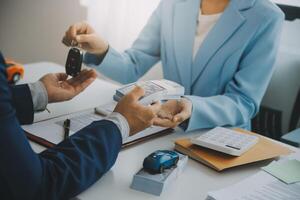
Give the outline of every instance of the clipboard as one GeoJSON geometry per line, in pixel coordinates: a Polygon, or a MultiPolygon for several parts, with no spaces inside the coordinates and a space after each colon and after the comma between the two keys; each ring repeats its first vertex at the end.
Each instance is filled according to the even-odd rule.
{"type": "MultiPolygon", "coordinates": [[[[97,121],[105,119],[105,116],[100,115],[96,113],[92,110],[88,110],[69,115],[67,115],[47,120],[30,125],[26,125],[22,127],[28,139],[34,142],[47,148],[51,148],[63,141],[64,137],[64,131],[62,122],[66,119],[70,119],[72,123],[70,128],[71,130],[71,135],[76,133],[76,132],[90,124],[94,121],[97,121]],[[81,121],[84,119],[84,122],[81,121]]],[[[134,135],[127,138],[123,143],[122,148],[125,148],[148,141],[149,140],[164,136],[173,133],[175,129],[156,127],[151,127],[134,135]]]]}
{"type": "MultiPolygon", "coordinates": [[[[166,129],[156,133],[143,137],[137,139],[126,143],[122,144],[122,149],[124,149],[135,146],[136,145],[141,144],[150,140],[151,140],[168,135],[174,133],[174,129],[173,129],[169,128],[171,129],[166,129]]],[[[25,131],[26,136],[29,140],[38,144],[49,149],[57,145],[41,137],[39,137],[33,134],[32,134],[25,131]]]]}

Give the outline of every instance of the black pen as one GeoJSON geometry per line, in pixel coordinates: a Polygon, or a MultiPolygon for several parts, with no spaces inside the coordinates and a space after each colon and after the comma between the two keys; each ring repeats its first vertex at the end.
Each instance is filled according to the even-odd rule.
{"type": "Polygon", "coordinates": [[[70,127],[71,123],[70,119],[66,119],[64,122],[63,126],[64,128],[64,139],[67,139],[69,136],[70,127]]]}

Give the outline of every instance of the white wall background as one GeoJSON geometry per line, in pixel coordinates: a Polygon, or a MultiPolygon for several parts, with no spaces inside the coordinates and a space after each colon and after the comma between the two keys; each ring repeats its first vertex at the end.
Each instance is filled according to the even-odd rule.
{"type": "Polygon", "coordinates": [[[299,8],[300,4],[300,0],[270,0],[276,3],[285,4],[287,5],[298,6],[299,8]]]}
{"type": "Polygon", "coordinates": [[[116,49],[121,51],[131,46],[132,43],[137,37],[142,28],[145,24],[155,8],[156,8],[160,0],[88,0],[86,4],[88,8],[88,20],[98,33],[106,39],[116,49]]]}
{"type": "Polygon", "coordinates": [[[0,49],[7,57],[11,57],[23,63],[45,61],[50,61],[64,64],[66,58],[67,50],[61,43],[62,36],[70,24],[78,21],[85,20],[87,15],[87,9],[79,5],[78,0],[0,0],[0,49]]]}
{"type": "MultiPolygon", "coordinates": [[[[119,51],[123,51],[130,47],[142,29],[145,25],[148,19],[157,6],[160,0],[84,0],[84,4],[88,7],[88,15],[87,19],[88,21],[102,37],[106,39],[112,47],[119,51]]],[[[147,73],[141,78],[142,80],[159,79],[163,77],[162,74],[161,64],[159,63],[154,67],[147,73]]]]}

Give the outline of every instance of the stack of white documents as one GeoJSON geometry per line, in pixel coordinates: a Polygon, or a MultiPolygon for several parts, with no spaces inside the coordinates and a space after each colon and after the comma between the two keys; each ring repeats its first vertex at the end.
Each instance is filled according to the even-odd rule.
{"type": "Polygon", "coordinates": [[[279,180],[270,174],[264,171],[261,171],[256,174],[238,183],[220,190],[216,191],[209,192],[208,195],[207,200],[300,200],[300,183],[291,184],[287,184],[279,180]]]}

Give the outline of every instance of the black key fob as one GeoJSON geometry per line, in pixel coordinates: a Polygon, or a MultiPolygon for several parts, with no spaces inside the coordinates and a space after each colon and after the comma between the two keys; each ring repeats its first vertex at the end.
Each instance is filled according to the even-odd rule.
{"type": "Polygon", "coordinates": [[[81,68],[82,64],[83,56],[82,52],[77,48],[71,48],[69,51],[65,67],[66,69],[66,74],[71,75],[69,76],[75,77],[81,72],[81,68]]]}

